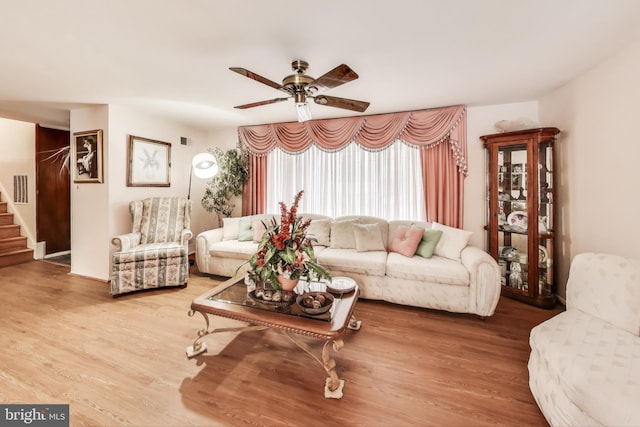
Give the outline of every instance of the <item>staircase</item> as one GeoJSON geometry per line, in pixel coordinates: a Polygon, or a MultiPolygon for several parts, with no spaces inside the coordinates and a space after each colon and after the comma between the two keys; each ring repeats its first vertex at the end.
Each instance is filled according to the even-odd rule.
{"type": "Polygon", "coordinates": [[[25,262],[33,261],[33,250],[27,247],[27,238],[20,235],[20,226],[13,223],[13,214],[7,212],[7,203],[0,201],[0,268],[25,262]]]}

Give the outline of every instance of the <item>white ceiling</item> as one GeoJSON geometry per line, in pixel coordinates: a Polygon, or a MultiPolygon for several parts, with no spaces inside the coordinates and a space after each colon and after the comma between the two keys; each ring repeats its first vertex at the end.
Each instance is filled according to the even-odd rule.
{"type": "MultiPolygon", "coordinates": [[[[232,66],[243,67],[279,83],[291,71],[290,62],[302,58],[310,63],[308,74],[318,77],[341,63],[347,63],[361,78],[329,91],[325,94],[371,102],[365,115],[460,104],[483,105],[533,100],[563,84],[640,37],[640,0],[315,0],[55,0],[0,0],[0,116],[58,126],[68,126],[69,109],[89,104],[131,104],[205,130],[233,126],[296,120],[293,101],[240,110],[232,106],[283,96],[281,92],[227,70],[232,66]]],[[[359,113],[311,104],[313,118],[342,117],[359,113]]]]}

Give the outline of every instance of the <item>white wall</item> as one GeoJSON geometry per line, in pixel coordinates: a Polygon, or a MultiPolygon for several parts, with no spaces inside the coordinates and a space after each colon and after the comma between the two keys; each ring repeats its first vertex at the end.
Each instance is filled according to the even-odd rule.
{"type": "Polygon", "coordinates": [[[553,121],[561,130],[558,148],[559,172],[558,205],[560,209],[558,220],[560,289],[559,294],[563,296],[571,260],[576,254],[589,251],[610,253],[640,259],[639,231],[637,226],[640,215],[640,203],[637,198],[640,175],[640,146],[637,122],[638,107],[636,103],[640,98],[640,42],[636,42],[568,84],[540,99],[540,116],[542,120],[553,121]]]}
{"type": "MultiPolygon", "coordinates": [[[[206,149],[208,142],[204,132],[137,110],[117,105],[109,105],[71,111],[71,132],[98,129],[103,129],[104,165],[104,184],[72,184],[72,273],[108,281],[111,266],[110,261],[114,248],[110,242],[114,235],[131,232],[131,221],[128,208],[129,201],[155,196],[174,196],[187,197],[191,160],[194,155],[206,149]],[[128,159],[128,135],[133,135],[170,143],[171,152],[170,187],[127,187],[128,159]],[[187,145],[181,145],[181,137],[187,137],[187,145]]],[[[210,227],[201,220],[203,209],[199,203],[194,203],[194,214],[191,227],[194,235],[210,227]]],[[[196,193],[192,188],[192,200],[196,193]]]]}
{"type": "Polygon", "coordinates": [[[0,192],[2,192],[2,200],[9,203],[8,208],[10,212],[14,213],[14,222],[22,225],[22,235],[28,237],[28,247],[35,249],[36,220],[35,191],[35,125],[31,123],[0,118],[0,166],[0,192]],[[28,175],[28,204],[12,204],[13,196],[13,175],[28,175]]]}
{"type": "MultiPolygon", "coordinates": [[[[192,188],[192,198],[194,206],[198,205],[198,212],[194,212],[194,216],[201,225],[202,223],[204,227],[201,231],[208,229],[218,228],[218,222],[216,214],[205,211],[201,204],[201,200],[209,180],[200,180],[194,177],[192,188]]],[[[208,148],[218,147],[226,151],[237,147],[238,139],[237,127],[217,130],[219,131],[211,132],[207,135],[207,143],[202,151],[204,151],[208,148]]],[[[235,200],[236,207],[232,216],[241,216],[241,196],[235,200]]]]}
{"type": "MultiPolygon", "coordinates": [[[[486,154],[479,136],[498,132],[494,124],[501,120],[515,120],[521,118],[525,118],[538,122],[538,101],[472,107],[467,107],[467,138],[469,173],[465,181],[464,216],[464,229],[474,232],[469,242],[486,250],[486,232],[483,228],[486,224],[486,154]]],[[[542,123],[543,126],[554,126],[554,123],[542,123]]]]}
{"type": "Polygon", "coordinates": [[[71,178],[71,273],[94,278],[107,279],[108,266],[103,260],[108,259],[109,255],[108,243],[110,239],[108,202],[109,189],[108,182],[110,176],[108,155],[109,151],[108,106],[104,105],[95,107],[72,110],[70,117],[70,131],[73,139],[73,133],[101,129],[103,133],[103,161],[104,183],[73,183],[73,172],[71,178]]]}

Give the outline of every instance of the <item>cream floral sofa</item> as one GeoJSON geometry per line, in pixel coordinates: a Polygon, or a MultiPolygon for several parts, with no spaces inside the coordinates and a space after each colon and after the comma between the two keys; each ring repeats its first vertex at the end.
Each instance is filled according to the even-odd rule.
{"type": "MultiPolygon", "coordinates": [[[[317,261],[327,268],[334,277],[345,276],[355,279],[359,285],[362,298],[388,301],[394,303],[461,313],[471,313],[483,317],[493,315],[500,296],[500,272],[497,262],[482,249],[467,244],[471,233],[466,231],[431,223],[411,221],[388,221],[379,218],[363,216],[346,216],[333,219],[327,216],[307,214],[302,217],[312,219],[308,232],[318,240],[315,249],[317,261]],[[434,242],[433,235],[439,235],[440,239],[434,242]],[[414,254],[418,249],[424,256],[414,254]],[[418,248],[413,246],[417,239],[418,248]]],[[[248,264],[244,263],[257,251],[257,243],[264,230],[260,222],[271,219],[273,215],[257,215],[240,218],[225,218],[223,227],[203,232],[196,237],[196,261],[199,271],[210,274],[231,277],[242,264],[239,274],[247,270],[248,264]]]]}
{"type": "Polygon", "coordinates": [[[532,329],[530,336],[531,355],[528,363],[530,390],[550,425],[555,426],[640,426],[640,261],[628,259],[619,256],[593,253],[584,253],[575,256],[572,262],[567,287],[566,310],[532,329]]]}

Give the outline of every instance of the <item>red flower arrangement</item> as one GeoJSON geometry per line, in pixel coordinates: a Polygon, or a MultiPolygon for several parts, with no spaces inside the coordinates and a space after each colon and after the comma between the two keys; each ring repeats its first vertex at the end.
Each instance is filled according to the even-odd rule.
{"type": "Polygon", "coordinates": [[[284,203],[280,202],[281,215],[279,224],[274,217],[270,220],[270,225],[264,223],[266,230],[259,243],[258,250],[249,260],[251,268],[249,274],[253,275],[255,279],[266,282],[270,282],[275,289],[280,289],[277,277],[281,275],[288,279],[298,279],[304,276],[313,280],[331,279],[331,275],[326,269],[316,262],[313,246],[315,238],[307,236],[306,232],[311,222],[311,219],[304,220],[296,215],[303,190],[296,194],[293,203],[289,209],[284,203]]]}

